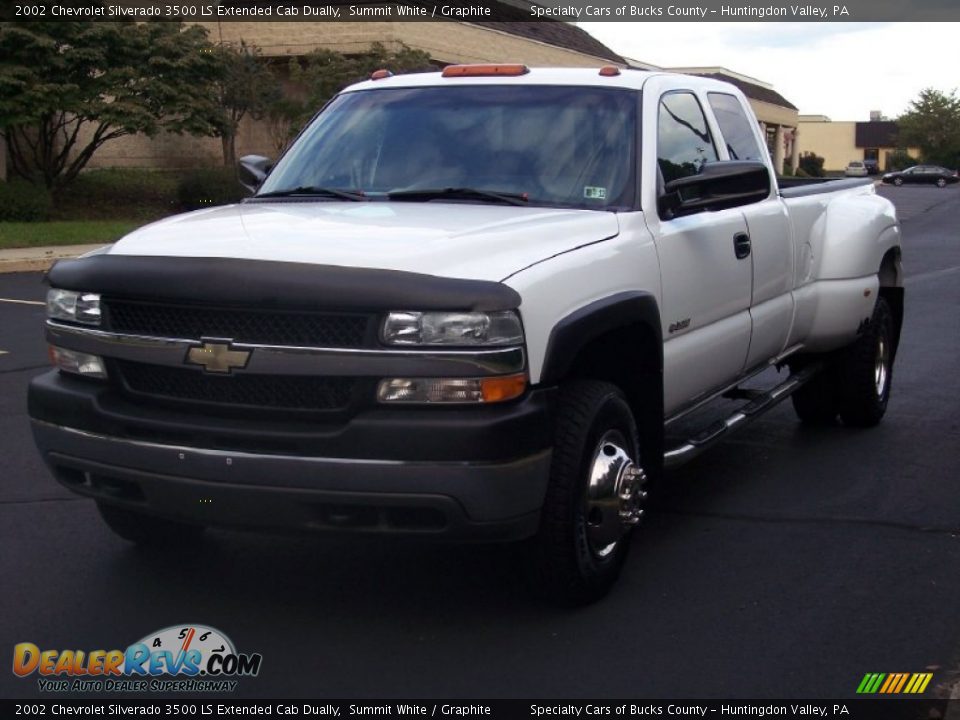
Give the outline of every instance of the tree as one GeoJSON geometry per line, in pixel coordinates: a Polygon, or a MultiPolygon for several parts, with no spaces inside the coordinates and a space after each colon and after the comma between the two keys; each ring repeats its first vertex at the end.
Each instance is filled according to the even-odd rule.
{"type": "Polygon", "coordinates": [[[217,132],[217,99],[210,84],[221,75],[220,64],[204,28],[167,22],[76,22],[0,22],[0,131],[8,143],[12,172],[56,191],[72,181],[101,145],[133,132],[154,135],[162,130],[211,136],[217,132]]]}
{"type": "Polygon", "coordinates": [[[917,99],[913,100],[905,113],[898,118],[899,147],[919,147],[923,162],[941,164],[954,168],[960,161],[960,101],[955,92],[946,93],[930,88],[921,91],[917,99]]]}
{"type": "Polygon", "coordinates": [[[216,84],[221,113],[217,125],[222,143],[224,166],[233,166],[236,158],[236,136],[241,120],[246,116],[259,120],[263,118],[282,101],[282,91],[279,79],[260,56],[259,50],[241,40],[240,46],[222,46],[217,50],[222,67],[222,75],[216,84]]]}
{"type": "Polygon", "coordinates": [[[800,154],[798,161],[798,175],[800,170],[808,177],[824,177],[823,167],[825,160],[823,157],[819,156],[812,152],[807,151],[800,154]]]}
{"type": "Polygon", "coordinates": [[[266,113],[266,128],[271,140],[275,156],[279,156],[295,133],[304,111],[302,102],[293,97],[283,96],[271,104],[266,113]]]}
{"type": "Polygon", "coordinates": [[[328,50],[318,50],[290,61],[290,79],[302,88],[302,93],[294,108],[287,110],[293,114],[291,125],[295,129],[301,126],[339,91],[348,85],[368,78],[373,71],[384,68],[394,73],[433,71],[437,69],[427,53],[402,45],[396,50],[388,50],[382,43],[373,43],[369,51],[358,55],[348,55],[328,50]]]}

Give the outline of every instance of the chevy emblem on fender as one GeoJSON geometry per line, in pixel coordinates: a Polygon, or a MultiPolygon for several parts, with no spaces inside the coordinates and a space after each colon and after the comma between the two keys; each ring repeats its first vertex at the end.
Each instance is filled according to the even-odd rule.
{"type": "Polygon", "coordinates": [[[229,373],[234,369],[240,369],[245,368],[252,353],[250,351],[231,349],[231,342],[227,341],[213,342],[204,341],[201,346],[192,348],[188,351],[185,363],[200,365],[208,372],[215,373],[229,373]]]}

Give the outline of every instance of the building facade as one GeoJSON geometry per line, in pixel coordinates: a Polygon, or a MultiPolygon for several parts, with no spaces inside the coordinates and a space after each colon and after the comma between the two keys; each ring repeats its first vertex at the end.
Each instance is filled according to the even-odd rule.
{"type": "MultiPolygon", "coordinates": [[[[896,122],[887,120],[855,121],[832,121],[829,117],[821,115],[802,115],[800,119],[800,151],[814,153],[824,158],[824,170],[828,172],[842,172],[851,161],[876,160],[881,171],[889,169],[889,157],[899,148],[896,122]]],[[[907,152],[914,157],[919,156],[919,148],[907,148],[907,152]]]]}

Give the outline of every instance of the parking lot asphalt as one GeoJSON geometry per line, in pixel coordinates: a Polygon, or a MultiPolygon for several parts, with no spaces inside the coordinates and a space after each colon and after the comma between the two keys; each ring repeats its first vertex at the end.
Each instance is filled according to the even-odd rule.
{"type": "MultiPolygon", "coordinates": [[[[887,417],[878,429],[802,428],[787,403],[667,478],[659,503],[639,533],[620,584],[604,602],[575,612],[544,608],[525,593],[515,552],[509,547],[439,545],[344,538],[278,537],[214,531],[202,547],[173,553],[141,552],[113,536],[99,520],[94,505],[63,490],[43,468],[30,436],[25,399],[27,381],[46,367],[41,306],[6,300],[41,302],[45,293],[37,273],[0,276],[0,532],[0,658],[25,640],[44,648],[123,648],[154,630],[181,623],[202,623],[221,629],[243,651],[263,654],[260,676],[240,681],[236,697],[651,698],[851,698],[865,672],[934,672],[928,694],[944,694],[960,668],[960,475],[960,189],[881,188],[897,205],[903,218],[906,318],[887,417]]],[[[36,683],[0,668],[0,697],[40,697],[36,683]]]]}

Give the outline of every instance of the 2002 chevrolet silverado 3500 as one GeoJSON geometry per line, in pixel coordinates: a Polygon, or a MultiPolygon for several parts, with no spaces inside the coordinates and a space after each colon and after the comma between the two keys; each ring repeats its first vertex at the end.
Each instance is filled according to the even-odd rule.
{"type": "Polygon", "coordinates": [[[743,94],[731,85],[702,77],[605,69],[529,69],[523,65],[449,66],[443,72],[392,77],[385,71],[340,93],[310,123],[272,169],[265,158],[249,155],[241,164],[256,194],[239,204],[178,215],[139,229],[101,252],[56,264],[49,273],[47,337],[56,369],[31,381],[28,404],[35,438],[46,463],[64,486],[95,500],[105,521],[120,535],[137,543],[196,536],[206,525],[386,533],[487,541],[522,540],[536,588],[555,601],[576,604],[599,599],[617,578],[644,506],[649,481],[789,395],[802,421],[871,426],[885,414],[903,312],[900,229],[891,203],[875,194],[870,180],[790,181],[778,187],[763,136],[743,94]],[[664,441],[669,424],[720,395],[744,399],[738,410],[671,447],[664,441]],[[772,366],[785,370],[766,391],[746,391],[740,384],[772,366]]]}

